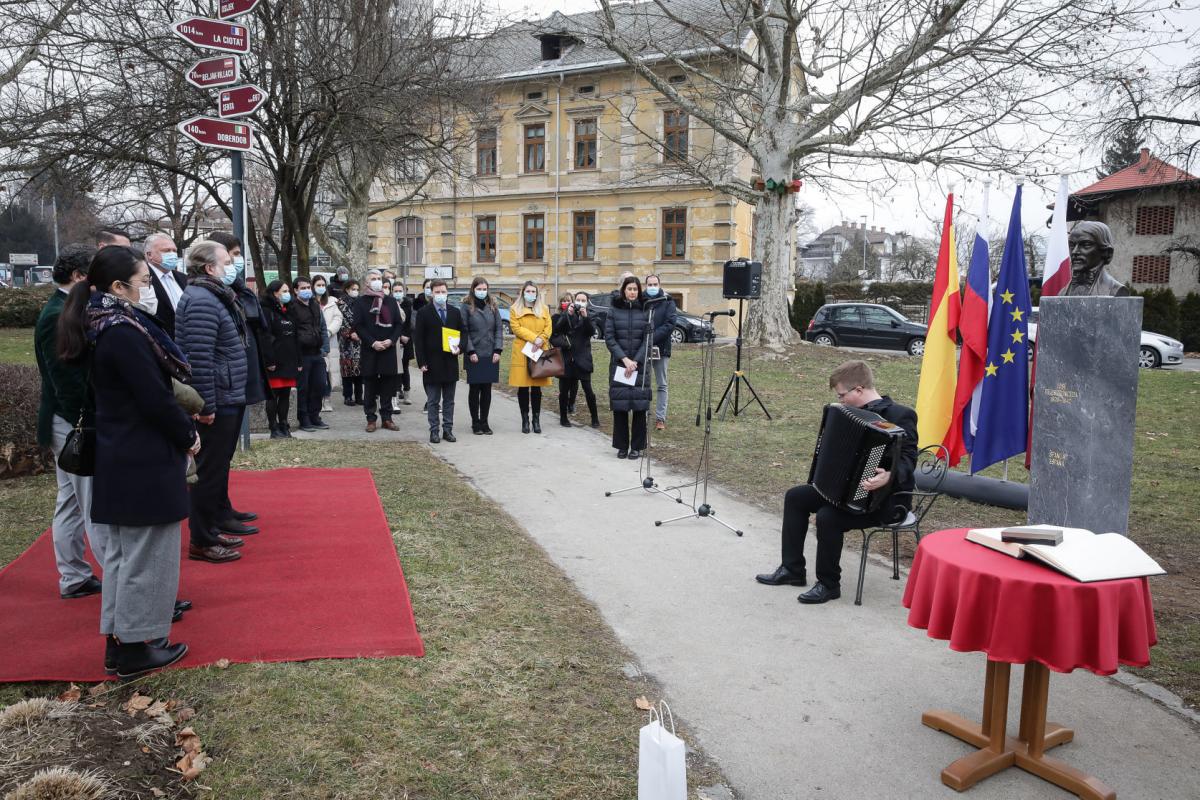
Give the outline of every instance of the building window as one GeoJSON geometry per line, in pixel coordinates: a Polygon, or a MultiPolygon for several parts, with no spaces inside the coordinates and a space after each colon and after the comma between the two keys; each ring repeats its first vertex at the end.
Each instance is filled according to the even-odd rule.
{"type": "Polygon", "coordinates": [[[688,144],[688,115],[683,111],[675,109],[664,111],[664,160],[675,161],[683,161],[687,160],[688,144]]]}
{"type": "Polygon", "coordinates": [[[477,175],[495,175],[497,171],[497,132],[495,127],[478,131],[477,140],[477,175]]]}
{"type": "Polygon", "coordinates": [[[662,227],[663,235],[662,259],[667,260],[681,260],[685,258],[686,246],[686,224],[687,210],[684,208],[664,209],[662,227]]]}
{"type": "Polygon", "coordinates": [[[674,74],[668,77],[668,82],[671,84],[683,84],[686,80],[686,76],[683,74],[674,74]]]}
{"type": "Polygon", "coordinates": [[[595,212],[574,212],[573,257],[575,261],[591,261],[595,259],[595,212]]]}
{"type": "Polygon", "coordinates": [[[575,160],[574,164],[576,169],[594,169],[597,164],[597,120],[593,118],[579,120],[575,122],[575,160]]]}
{"type": "Polygon", "coordinates": [[[531,91],[526,94],[526,99],[531,101],[535,101],[543,99],[543,91],[531,91]]]}
{"type": "Polygon", "coordinates": [[[477,218],[477,262],[494,262],[496,258],[496,243],[497,221],[495,216],[477,218]]]}
{"type": "Polygon", "coordinates": [[[423,240],[423,222],[419,217],[402,217],[396,220],[396,256],[400,266],[424,263],[423,240]]]}
{"type": "Polygon", "coordinates": [[[1136,210],[1135,234],[1151,236],[1173,235],[1175,226],[1175,206],[1140,206],[1136,210]]]}
{"type": "Polygon", "coordinates": [[[1170,284],[1170,255],[1143,255],[1133,257],[1132,282],[1136,284],[1170,284]]]}
{"type": "Polygon", "coordinates": [[[577,94],[584,95],[589,95],[594,93],[595,89],[594,85],[582,85],[577,88],[577,94]]]}
{"type": "Polygon", "coordinates": [[[525,125],[525,160],[524,164],[526,173],[539,173],[545,171],[545,124],[525,125]]]}
{"type": "Polygon", "coordinates": [[[524,239],[524,262],[544,262],[545,230],[545,224],[544,215],[537,215],[525,215],[523,219],[524,239]]]}

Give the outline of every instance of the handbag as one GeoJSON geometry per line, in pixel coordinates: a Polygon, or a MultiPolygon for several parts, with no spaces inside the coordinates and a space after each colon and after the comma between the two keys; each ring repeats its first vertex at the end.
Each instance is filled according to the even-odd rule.
{"type": "Polygon", "coordinates": [[[660,709],[650,708],[650,722],[639,730],[638,800],[687,800],[686,755],[686,744],[675,735],[673,717],[665,702],[660,702],[660,709]],[[671,720],[671,731],[665,728],[661,709],[665,709],[671,720]]]}
{"type": "Polygon", "coordinates": [[[535,379],[562,377],[565,373],[565,366],[561,349],[550,349],[544,351],[542,357],[536,361],[527,357],[527,368],[530,378],[535,379]]]}
{"type": "Polygon", "coordinates": [[[57,459],[57,466],[65,472],[80,476],[93,476],[95,465],[96,433],[95,427],[84,427],[84,412],[82,409],[75,427],[68,434],[57,459]]]}

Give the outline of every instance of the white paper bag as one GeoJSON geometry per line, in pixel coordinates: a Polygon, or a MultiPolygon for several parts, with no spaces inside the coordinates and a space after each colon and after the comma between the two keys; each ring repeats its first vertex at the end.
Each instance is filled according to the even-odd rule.
{"type": "Polygon", "coordinates": [[[674,735],[673,717],[670,732],[663,726],[661,713],[657,714],[652,710],[650,723],[640,729],[639,748],[638,800],[687,800],[686,749],[684,742],[674,735]]]}

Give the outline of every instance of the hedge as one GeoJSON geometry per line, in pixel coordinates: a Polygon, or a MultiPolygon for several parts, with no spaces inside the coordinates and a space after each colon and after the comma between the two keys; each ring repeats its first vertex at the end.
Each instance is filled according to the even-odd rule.
{"type": "Polygon", "coordinates": [[[1179,306],[1180,330],[1180,338],[1183,343],[1186,352],[1200,352],[1200,293],[1194,292],[1189,292],[1179,306]]]}
{"type": "Polygon", "coordinates": [[[33,328],[38,317],[47,300],[55,289],[54,285],[47,284],[34,287],[0,289],[0,327],[15,328],[33,328]]]}
{"type": "Polygon", "coordinates": [[[826,291],[824,283],[820,282],[812,283],[802,282],[796,284],[794,297],[790,312],[791,327],[803,334],[819,308],[825,304],[826,291]]]}
{"type": "Polygon", "coordinates": [[[831,301],[854,301],[871,302],[889,305],[894,307],[902,305],[912,306],[919,305],[928,305],[932,297],[933,283],[908,281],[896,282],[885,282],[879,281],[866,286],[858,282],[844,282],[830,284],[826,289],[831,301]]]}
{"type": "Polygon", "coordinates": [[[1151,289],[1136,293],[1143,298],[1143,311],[1142,330],[1157,333],[1174,338],[1180,338],[1180,308],[1179,303],[1172,289],[1151,289]]]}
{"type": "Polygon", "coordinates": [[[38,406],[40,402],[40,378],[38,370],[31,366],[0,363],[0,479],[12,478],[40,473],[52,466],[52,462],[38,445],[36,439],[38,406]]]}

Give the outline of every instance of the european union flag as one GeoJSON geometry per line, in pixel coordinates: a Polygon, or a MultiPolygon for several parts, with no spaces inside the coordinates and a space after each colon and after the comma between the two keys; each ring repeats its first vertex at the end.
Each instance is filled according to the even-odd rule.
{"type": "Polygon", "coordinates": [[[1028,439],[1029,372],[1027,331],[1031,305],[1021,225],[1021,186],[1017,186],[998,278],[992,294],[992,306],[988,324],[988,338],[977,430],[971,460],[971,473],[1025,451],[1028,439]]]}

